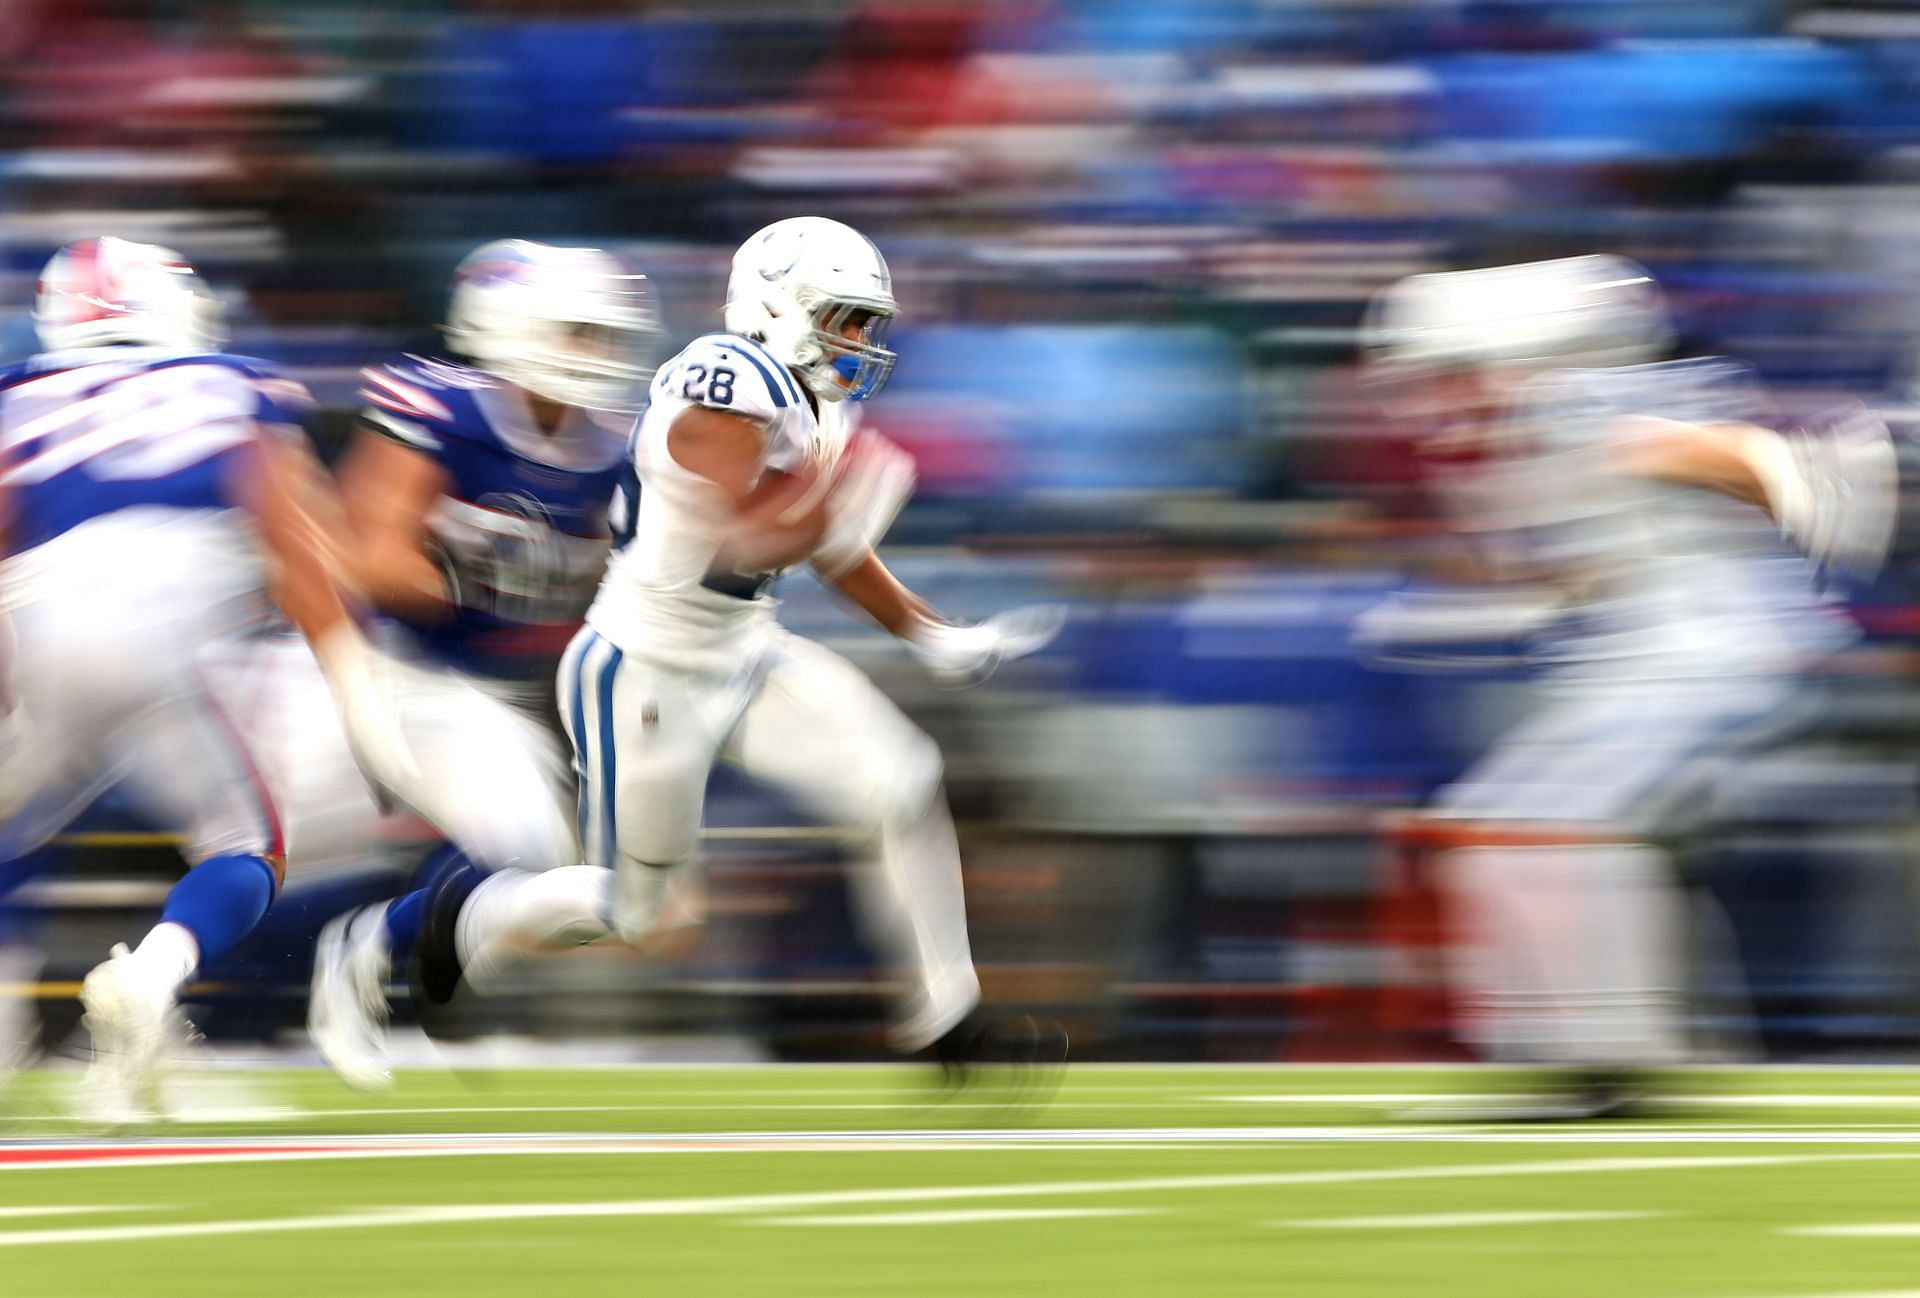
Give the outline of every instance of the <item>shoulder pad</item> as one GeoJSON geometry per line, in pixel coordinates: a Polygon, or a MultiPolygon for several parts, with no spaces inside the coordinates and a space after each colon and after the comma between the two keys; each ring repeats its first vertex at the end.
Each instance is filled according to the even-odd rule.
{"type": "Polygon", "coordinates": [[[663,369],[656,395],[679,399],[765,421],[776,418],[789,408],[805,408],[806,402],[794,377],[758,343],[734,334],[717,333],[703,336],[687,346],[673,362],[663,369]]]}
{"type": "Polygon", "coordinates": [[[268,423],[301,425],[318,404],[306,385],[288,374],[279,365],[253,357],[227,354],[211,354],[202,358],[203,362],[231,369],[248,380],[258,397],[257,417],[268,423]]]}
{"type": "Polygon", "coordinates": [[[364,421],[381,434],[412,448],[431,452],[440,448],[447,440],[461,437],[460,414],[470,407],[472,390],[485,385],[485,377],[459,366],[409,355],[362,370],[358,396],[367,403],[361,414],[364,421]]]}
{"type": "Polygon", "coordinates": [[[373,406],[412,421],[427,423],[443,423],[451,421],[453,414],[446,403],[443,385],[437,383],[409,358],[363,368],[358,396],[373,406]]]}
{"type": "Polygon", "coordinates": [[[306,386],[273,363],[253,357],[225,353],[207,352],[178,355],[146,364],[148,372],[185,368],[220,371],[225,377],[212,385],[244,408],[246,414],[260,423],[290,429],[302,429],[317,404],[306,386]]]}

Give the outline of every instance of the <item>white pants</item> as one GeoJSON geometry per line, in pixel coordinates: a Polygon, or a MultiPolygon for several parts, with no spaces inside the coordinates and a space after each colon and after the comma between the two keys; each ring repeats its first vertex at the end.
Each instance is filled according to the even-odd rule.
{"type": "Polygon", "coordinates": [[[0,726],[0,814],[7,818],[3,853],[14,856],[38,846],[116,784],[156,826],[184,833],[189,861],[242,852],[278,859],[283,847],[278,815],[237,717],[210,687],[228,660],[247,652],[263,625],[267,606],[249,540],[226,514],[154,510],[112,515],[88,523],[8,562],[6,576],[13,634],[11,693],[18,703],[0,726]]]}
{"type": "Polygon", "coordinates": [[[867,846],[867,859],[856,874],[856,896],[864,918],[909,980],[908,1008],[898,1036],[907,1044],[924,1044],[965,1015],[979,997],[968,941],[959,857],[941,783],[942,763],[937,746],[852,665],[819,645],[782,632],[732,678],[681,672],[629,655],[588,627],[577,636],[561,663],[558,691],[579,778],[579,827],[588,862],[615,869],[612,928],[632,941],[657,922],[673,874],[693,859],[697,848],[708,776],[715,761],[725,761],[785,791],[822,818],[857,831],[867,846]]]}
{"type": "MultiPolygon", "coordinates": [[[[409,667],[395,696],[402,727],[420,772],[416,787],[397,791],[410,809],[483,865],[547,869],[579,859],[567,804],[572,794],[563,756],[552,733],[487,683],[444,670],[409,667]]],[[[284,817],[290,877],[294,879],[332,867],[362,864],[386,814],[352,756],[328,686],[305,641],[288,636],[256,653],[249,726],[284,817]]]]}
{"type": "Polygon", "coordinates": [[[1800,728],[1808,718],[1798,677],[1790,676],[1733,676],[1695,680],[1596,682],[1556,687],[1546,703],[1501,739],[1495,749],[1437,797],[1436,816],[1487,821],[1546,821],[1595,824],[1630,833],[1650,833],[1663,828],[1710,784],[1725,762],[1800,728]]]}
{"type": "Polygon", "coordinates": [[[1440,857],[1441,875],[1458,931],[1449,955],[1466,1031],[1496,1060],[1609,1067],[1670,1065],[1684,1058],[1685,913],[1669,861],[1645,839],[1695,818],[1719,766],[1799,727],[1808,716],[1792,677],[1729,677],[1718,680],[1594,683],[1565,691],[1517,728],[1442,798],[1434,816],[1496,826],[1510,837],[1467,842],[1440,857]]]}

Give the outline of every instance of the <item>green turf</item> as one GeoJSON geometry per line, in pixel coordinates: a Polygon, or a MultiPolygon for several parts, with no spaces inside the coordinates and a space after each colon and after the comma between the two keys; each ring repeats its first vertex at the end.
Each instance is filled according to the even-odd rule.
{"type": "MultiPolygon", "coordinates": [[[[1684,1102],[1664,1121],[1504,1132],[1395,1124],[1396,1096],[1489,1090],[1500,1078],[1474,1070],[1095,1068],[1074,1069],[1044,1112],[1012,1113],[990,1097],[939,1103],[917,1073],[891,1069],[608,1070],[405,1076],[395,1096],[371,1101],[312,1073],[219,1074],[212,1086],[255,1115],[134,1134],[139,1138],[387,1133],[969,1133],[982,1128],[1064,1134],[1036,1147],[763,1148],[369,1159],[0,1172],[0,1296],[492,1295],[1044,1295],[1226,1294],[1713,1298],[1920,1292],[1920,1239],[1819,1238],[1787,1233],[1809,1224],[1920,1222],[1920,1075],[1900,1070],[1703,1072],[1674,1080],[1684,1102]],[[1314,1223],[1336,1218],[1499,1212],[1648,1214],[1619,1219],[1495,1226],[1335,1228],[1314,1223]],[[882,1213],[1135,1210],[1125,1215],[915,1224],[795,1224],[790,1219],[882,1213]],[[510,1206],[498,1220],[387,1224],[407,1208],[623,1203],[622,1215],[540,1217],[510,1206]],[[215,1222],[218,1233],[190,1237],[22,1242],[27,1233],[215,1222]],[[375,1220],[346,1228],[246,1230],[244,1224],[361,1213],[375,1220]],[[1088,1147],[1065,1136],[1088,1129],[1136,1133],[1117,1148],[1088,1147]],[[108,1213],[20,1215],[21,1208],[127,1206],[108,1213]],[[1262,1139],[1189,1143],[1185,1131],[1254,1134],[1262,1139]]],[[[7,1101],[14,1139],[77,1138],[83,1130],[59,1118],[67,1076],[29,1076],[7,1101]]]]}

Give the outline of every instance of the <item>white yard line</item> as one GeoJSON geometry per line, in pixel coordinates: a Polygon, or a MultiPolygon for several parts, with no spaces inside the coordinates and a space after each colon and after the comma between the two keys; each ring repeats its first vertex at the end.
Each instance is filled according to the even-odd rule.
{"type": "Polygon", "coordinates": [[[1430,1128],[1346,1127],[1007,1129],[641,1133],[486,1133],[325,1135],[254,1138],[239,1136],[153,1138],[128,1140],[49,1140],[0,1144],[0,1174],[19,1171],[408,1158],[723,1154],[990,1151],[1120,1151],[1274,1145],[1453,1144],[1516,1146],[1878,1146],[1891,1152],[1711,1156],[1705,1164],[1663,1156],[1647,1160],[1649,1165],[1741,1165],[1749,1162],[1920,1159],[1920,1131],[1729,1130],[1574,1126],[1558,1128],[1430,1128]]]}
{"type": "Polygon", "coordinates": [[[7,1219],[43,1216],[89,1215],[107,1213],[163,1211],[176,1205],[35,1205],[26,1206],[0,1207],[0,1219],[7,1219]]]}
{"type": "MultiPolygon", "coordinates": [[[[930,1094],[921,1100],[904,1099],[887,1102],[816,1102],[662,1103],[576,1106],[392,1107],[384,1108],[292,1109],[273,1118],[281,1121],[287,1117],[320,1118],[421,1114],[491,1114],[593,1112],[657,1113],[662,1112],[918,1112],[956,1110],[1006,1110],[1008,1101],[956,1101],[930,1094]]],[[[1191,1103],[1112,1101],[1075,1101],[1062,1102],[1072,1108],[1120,1109],[1194,1107],[1191,1103]]]]}
{"type": "MultiPolygon", "coordinates": [[[[1920,1108],[1920,1091],[1913,1094],[1728,1094],[1694,1093],[1675,1094],[1661,1097],[1678,1105],[1713,1107],[1761,1107],[1920,1108]]],[[[1284,1093],[1211,1095],[1197,1098],[1210,1103],[1306,1105],[1416,1104],[1443,1102],[1471,1103],[1496,1101],[1513,1096],[1511,1092],[1418,1092],[1284,1093]]]]}
{"type": "Polygon", "coordinates": [[[1145,1215],[1158,1210],[1131,1208],[1080,1208],[1030,1209],[971,1209],[838,1215],[811,1215],[764,1217],[756,1220],[755,1224],[789,1226],[918,1226],[1116,1217],[1145,1215]]]}
{"type": "Polygon", "coordinates": [[[309,1216],[0,1232],[0,1247],[107,1243],[186,1237],[543,1219],[760,1215],[873,1203],[891,1204],[1239,1189],[1440,1180],[1796,1166],[1812,1163],[1908,1160],[1915,1156],[1870,1154],[1795,1155],[1649,1158],[1601,1158],[1390,1168],[915,1187],[577,1203],[461,1204],[387,1207],[309,1216]]]}
{"type": "Polygon", "coordinates": [[[1380,1104],[1420,1104],[1442,1102],[1482,1102],[1512,1097],[1498,1092],[1353,1092],[1349,1093],[1278,1093],[1211,1095],[1196,1097],[1198,1101],[1207,1103],[1333,1105],[1380,1104]]]}
{"type": "MultiPolygon", "coordinates": [[[[358,1107],[308,1109],[293,1105],[251,1106],[228,1110],[208,1109],[181,1116],[180,1121],[199,1124],[280,1123],[300,1119],[462,1114],[489,1115],[593,1113],[690,1113],[713,1112],[769,1113],[796,1112],[879,1112],[926,1113],[932,1111],[1005,1111],[1009,1101],[964,1101],[945,1099],[930,1094],[925,1099],[884,1102],[678,1103],[563,1105],[470,1105],[358,1107]]],[[[1199,1102],[1082,1101],[1065,1101],[1062,1106],[1078,1109],[1111,1109],[1194,1108],[1199,1102]]],[[[76,1121],[62,1113],[10,1116],[9,1122],[63,1123],[76,1121]]]]}
{"type": "MultiPolygon", "coordinates": [[[[580,1113],[713,1113],[994,1111],[1007,1108],[1006,1101],[945,1099],[931,1093],[918,1097],[893,1092],[899,1099],[875,1101],[714,1101],[563,1105],[499,1105],[371,1106],[305,1109],[297,1106],[239,1108],[228,1114],[212,1112],[191,1119],[206,1122],[281,1122],[291,1118],[346,1118],[417,1115],[530,1115],[580,1113]]],[[[1357,1093],[1213,1095],[1135,1100],[1062,1098],[1058,1107],[1073,1110],[1133,1110],[1186,1109],[1212,1103],[1319,1106],[1407,1105],[1494,1102],[1511,1095],[1494,1092],[1361,1092],[1357,1093]]],[[[1680,1094],[1668,1098],[1683,1106],[1742,1108],[1806,1107],[1920,1109],[1920,1095],[1736,1095],[1680,1094]]],[[[20,1121],[54,1122],[68,1120],[57,1116],[35,1114],[20,1121]]]]}
{"type": "Polygon", "coordinates": [[[1920,1222],[1883,1222],[1821,1225],[1783,1228],[1780,1233],[1806,1237],[1870,1239],[1876,1238],[1899,1239],[1920,1237],[1920,1222]]]}
{"type": "Polygon", "coordinates": [[[1369,1216],[1284,1220],[1267,1223],[1273,1226],[1298,1229],[1372,1230],[1423,1229],[1450,1229],[1586,1222],[1604,1222],[1645,1219],[1667,1214],[1636,1211],[1508,1211],[1494,1212],[1369,1216]]]}

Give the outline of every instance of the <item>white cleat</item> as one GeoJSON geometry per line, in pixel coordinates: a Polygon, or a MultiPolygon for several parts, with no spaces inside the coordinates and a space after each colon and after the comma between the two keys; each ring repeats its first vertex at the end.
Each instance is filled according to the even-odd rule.
{"type": "Polygon", "coordinates": [[[81,997],[95,1055],[86,1080],[86,1108],[96,1120],[113,1125],[150,1121],[155,1117],[162,1072],[178,1045],[184,1045],[185,1025],[171,990],[142,977],[125,944],[115,944],[108,960],[95,967],[83,982],[81,997]]]}
{"type": "Polygon", "coordinates": [[[313,1042],[330,1068],[348,1085],[365,1092],[385,1091],[393,1085],[386,1047],[388,954],[381,911],[350,912],[329,922],[319,936],[310,993],[308,1025],[313,1042]]]}

